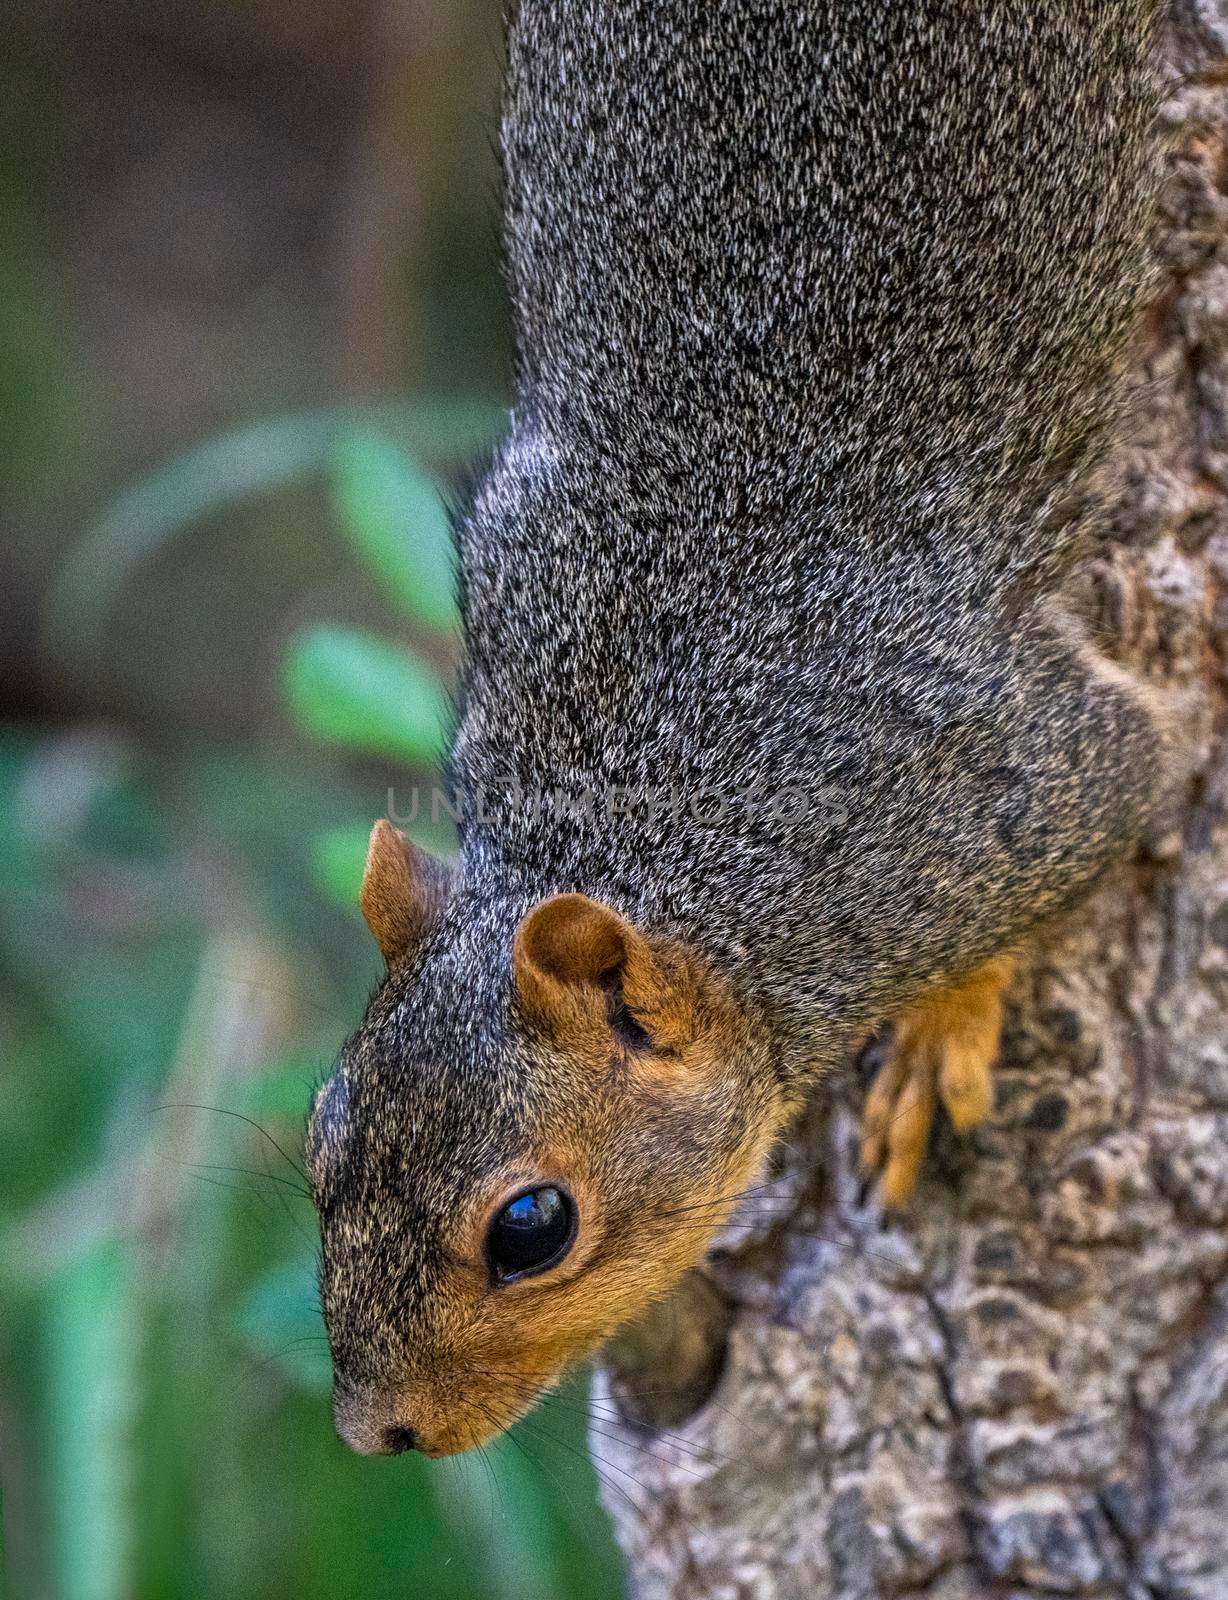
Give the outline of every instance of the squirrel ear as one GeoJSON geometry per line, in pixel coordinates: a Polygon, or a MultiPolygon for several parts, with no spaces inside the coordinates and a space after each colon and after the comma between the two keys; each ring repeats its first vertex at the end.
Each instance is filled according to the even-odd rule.
{"type": "Polygon", "coordinates": [[[541,1022],[564,1030],[590,1011],[592,1000],[582,992],[596,988],[606,992],[606,1016],[612,1030],[633,1047],[676,1047],[690,1032],[690,992],[680,974],[665,968],[643,934],[614,910],[579,893],[562,893],[540,903],[526,914],[516,932],[513,949],[514,979],[522,1005],[541,1022]]]}
{"type": "Polygon", "coordinates": [[[515,976],[523,999],[532,1006],[536,991],[555,986],[570,987],[581,984],[607,986],[616,980],[626,961],[630,943],[643,938],[616,912],[582,894],[565,892],[538,904],[524,917],[517,930],[514,947],[515,976]]]}
{"type": "Polygon", "coordinates": [[[447,882],[447,869],[426,852],[419,849],[386,819],[379,819],[373,826],[359,899],[360,909],[389,967],[413,950],[431,923],[442,900],[447,882]]]}

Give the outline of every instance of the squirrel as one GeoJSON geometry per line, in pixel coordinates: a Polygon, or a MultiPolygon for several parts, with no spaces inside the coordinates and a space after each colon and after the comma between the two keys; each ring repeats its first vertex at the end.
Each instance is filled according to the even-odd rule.
{"type": "Polygon", "coordinates": [[[359,1452],[448,1454],[482,1444],[697,1265],[813,1085],[887,1022],[895,1034],[865,1107],[862,1161],[890,1207],[913,1190],[938,1102],[961,1131],[985,1118],[1014,954],[1141,841],[1165,786],[1172,735],[1144,691],[1100,657],[1061,595],[1089,542],[1083,484],[1123,413],[1125,357],[1147,281],[1148,222],[1156,191],[1156,0],[704,0],[520,0],[509,29],[502,134],[506,267],[516,340],[513,421],[456,531],[465,658],[448,774],[461,814],[457,863],[435,862],[384,820],[373,829],[360,902],[387,973],[310,1111],[306,1164],[321,1223],[321,1304],[333,1356],[335,1423],[359,1452]]]}

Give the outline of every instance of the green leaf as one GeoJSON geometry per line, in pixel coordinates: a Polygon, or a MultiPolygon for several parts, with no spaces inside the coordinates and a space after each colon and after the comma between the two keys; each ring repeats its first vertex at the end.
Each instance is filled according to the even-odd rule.
{"type": "Polygon", "coordinates": [[[457,624],[452,540],[448,518],[436,487],[393,442],[375,431],[357,428],[348,432],[336,450],[333,469],[333,492],[343,532],[397,606],[430,627],[452,631],[457,624]]]}
{"type": "Polygon", "coordinates": [[[436,673],[408,650],[355,630],[321,626],[304,631],[291,642],[284,666],[285,690],[296,718],[306,732],[334,743],[412,762],[430,762],[438,757],[444,740],[446,693],[436,673]]]}

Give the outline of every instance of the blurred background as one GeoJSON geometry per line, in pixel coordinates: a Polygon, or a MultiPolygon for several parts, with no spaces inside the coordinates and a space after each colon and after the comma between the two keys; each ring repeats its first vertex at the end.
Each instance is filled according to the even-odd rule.
{"type": "MultiPolygon", "coordinates": [[[[0,81],[0,1393],[1,1593],[24,1600],[415,1598],[606,1600],[622,1588],[585,1443],[582,1386],[573,1387],[480,1459],[362,1461],[331,1434],[327,1356],[314,1298],[314,1223],[297,1165],[305,1107],[381,970],[354,905],[366,834],[395,791],[430,780],[455,653],[445,500],[499,437],[507,396],[509,341],[497,259],[498,0],[10,0],[0,81]]],[[[448,848],[424,817],[418,837],[448,848]]]]}

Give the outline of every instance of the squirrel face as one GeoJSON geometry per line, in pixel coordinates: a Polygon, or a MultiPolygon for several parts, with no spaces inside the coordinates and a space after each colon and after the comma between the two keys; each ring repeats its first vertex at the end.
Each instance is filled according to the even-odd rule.
{"type": "Polygon", "coordinates": [[[362,906],[389,963],[389,975],[311,1109],[306,1160],[321,1222],[321,1302],[333,1356],[335,1416],[341,1437],[364,1454],[418,1447],[434,1457],[472,1448],[506,1428],[568,1369],[670,1288],[699,1258],[766,1156],[785,1109],[748,1019],[721,982],[682,946],[648,938],[613,910],[579,894],[555,894],[519,918],[486,920],[452,893],[445,874],[384,822],[374,830],[362,906]]]}

